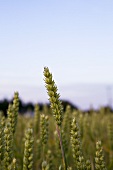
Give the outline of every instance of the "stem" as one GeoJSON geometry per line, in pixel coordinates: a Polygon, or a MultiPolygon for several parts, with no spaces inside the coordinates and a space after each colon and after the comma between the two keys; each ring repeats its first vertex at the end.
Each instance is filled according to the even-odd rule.
{"type": "Polygon", "coordinates": [[[56,128],[58,135],[60,143],[61,151],[63,160],[64,170],[67,170],[67,167],[65,155],[63,147],[61,135],[60,130],[57,124],[56,127],[56,128]]]}
{"type": "Polygon", "coordinates": [[[45,144],[43,144],[43,161],[45,161],[45,144]]]}

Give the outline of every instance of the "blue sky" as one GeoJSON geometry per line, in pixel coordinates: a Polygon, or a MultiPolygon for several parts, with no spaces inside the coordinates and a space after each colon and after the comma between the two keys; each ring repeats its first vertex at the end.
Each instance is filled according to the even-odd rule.
{"type": "MultiPolygon", "coordinates": [[[[65,0],[60,1],[60,0],[28,1],[11,1],[0,1],[0,84],[1,88],[0,89],[1,97],[12,97],[13,91],[18,90],[21,97],[26,100],[34,99],[34,101],[39,100],[45,101],[46,95],[46,91],[44,91],[43,72],[43,67],[48,66],[53,74],[54,78],[62,96],[67,99],[72,100],[73,97],[69,94],[75,94],[74,100],[80,95],[80,100],[76,102],[79,106],[83,100],[82,107],[87,100],[87,107],[91,101],[96,102],[93,97],[91,97],[92,92],[82,87],[83,90],[74,87],[81,85],[88,84],[104,85],[106,92],[106,86],[113,85],[113,0],[97,0],[93,1],[85,0],[73,0],[69,1],[65,0]],[[69,89],[73,87],[74,92],[71,93],[69,89]],[[84,99],[87,91],[88,98],[84,99]],[[43,97],[38,98],[38,94],[43,97]],[[66,91],[69,91],[66,97],[66,91]],[[36,93],[34,92],[37,87],[36,93]],[[66,90],[62,90],[66,88],[66,90]],[[28,89],[26,93],[26,89],[28,89]]],[[[102,97],[97,104],[102,103],[102,97]]],[[[107,102],[104,101],[103,104],[107,102]]]]}

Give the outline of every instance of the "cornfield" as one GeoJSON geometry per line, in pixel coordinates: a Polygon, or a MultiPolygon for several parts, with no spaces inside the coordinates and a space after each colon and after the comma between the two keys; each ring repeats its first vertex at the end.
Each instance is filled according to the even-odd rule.
{"type": "Polygon", "coordinates": [[[7,116],[6,118],[2,112],[0,114],[0,170],[108,170],[113,170],[113,115],[108,109],[107,112],[104,108],[100,108],[100,110],[96,111],[92,109],[90,113],[84,113],[80,110],[74,110],[68,105],[64,112],[62,104],[60,100],[60,95],[52,75],[47,67],[45,67],[43,72],[44,76],[45,86],[48,94],[51,108],[49,108],[45,105],[42,111],[40,111],[38,103],[35,106],[34,112],[34,116],[27,116],[19,114],[19,96],[18,91],[14,93],[13,103],[10,103],[7,112],[7,116]]]}

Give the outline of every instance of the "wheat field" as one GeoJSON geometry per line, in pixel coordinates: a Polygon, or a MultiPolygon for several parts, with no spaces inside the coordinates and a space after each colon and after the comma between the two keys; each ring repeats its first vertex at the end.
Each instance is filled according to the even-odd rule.
{"type": "Polygon", "coordinates": [[[50,103],[50,109],[45,104],[42,111],[40,111],[39,105],[35,103],[34,116],[19,115],[19,96],[18,91],[14,93],[13,103],[10,103],[7,112],[7,117],[4,117],[4,113],[0,112],[0,170],[108,170],[113,170],[113,115],[110,110],[102,107],[97,111],[92,109],[87,114],[80,110],[74,110],[68,105],[64,111],[60,98],[60,95],[52,75],[50,72],[48,67],[45,67],[43,73],[44,75],[45,87],[47,91],[50,103]]]}

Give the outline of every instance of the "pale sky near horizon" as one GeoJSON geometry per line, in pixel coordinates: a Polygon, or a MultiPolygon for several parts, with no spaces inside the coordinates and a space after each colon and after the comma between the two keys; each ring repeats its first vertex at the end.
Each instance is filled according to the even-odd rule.
{"type": "MultiPolygon", "coordinates": [[[[19,86],[22,93],[24,87],[41,87],[44,85],[43,78],[43,70],[44,66],[48,66],[53,75],[58,87],[79,84],[92,84],[113,85],[113,0],[91,0],[93,1],[85,0],[70,0],[54,0],[56,1],[48,0],[41,1],[37,0],[29,1],[21,1],[7,0],[5,1],[0,1],[0,87],[1,97],[6,96],[6,90],[14,91],[19,86]]],[[[28,100],[33,95],[27,92],[28,100]]]]}

